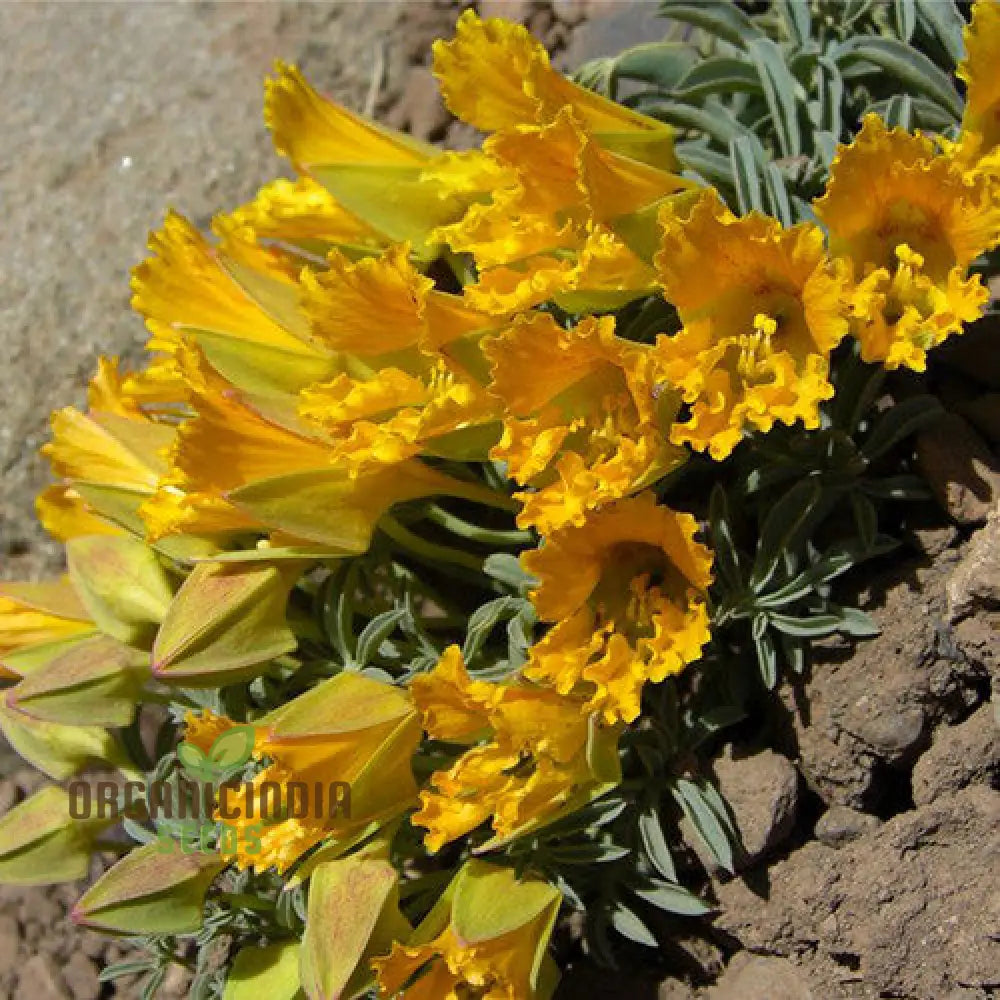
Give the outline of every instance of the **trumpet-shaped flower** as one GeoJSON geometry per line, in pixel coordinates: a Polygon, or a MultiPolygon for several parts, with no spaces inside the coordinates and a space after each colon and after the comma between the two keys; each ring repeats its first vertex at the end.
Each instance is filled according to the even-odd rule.
{"type": "Polygon", "coordinates": [[[698,527],[695,518],[657,505],[651,493],[611,504],[588,516],[583,526],[567,526],[546,538],[541,548],[522,555],[523,566],[541,582],[531,597],[541,618],[555,624],[530,651],[525,674],[533,680],[554,686],[561,695],[583,697],[587,711],[600,712],[606,721],[632,721],[639,715],[641,690],[646,681],[660,682],[699,657],[710,636],[706,594],[711,578],[711,552],[693,539],[698,527]]]}
{"type": "Polygon", "coordinates": [[[824,196],[816,202],[816,213],[830,229],[830,252],[850,262],[857,285],[851,328],[860,343],[862,358],[894,368],[905,366],[921,372],[926,367],[926,352],[979,316],[989,296],[979,277],[968,275],[969,265],[980,253],[1000,242],[1000,210],[987,177],[967,175],[952,155],[939,153],[930,139],[887,128],[877,116],[869,115],[854,142],[838,149],[824,196]]]}
{"type": "Polygon", "coordinates": [[[431,738],[474,744],[446,771],[436,772],[420,796],[421,808],[411,821],[428,829],[424,844],[432,852],[490,820],[494,834],[490,844],[495,845],[552,821],[609,789],[619,780],[615,730],[603,728],[583,713],[581,702],[546,689],[523,684],[498,684],[470,679],[458,647],[451,646],[431,674],[413,679],[412,693],[431,738]]]}
{"type": "Polygon", "coordinates": [[[144,403],[144,399],[166,394],[182,395],[179,384],[164,378],[160,372],[132,374],[123,378],[119,371],[117,359],[102,357],[88,391],[88,407],[85,412],[69,407],[54,412],[51,417],[52,437],[41,449],[59,482],[43,491],[35,502],[41,521],[52,536],[64,541],[81,535],[115,533],[123,523],[132,528],[140,526],[136,508],[155,491],[160,478],[166,471],[165,455],[176,436],[173,424],[155,412],[158,403],[144,403]]]}
{"type": "Polygon", "coordinates": [[[454,39],[434,43],[434,71],[449,109],[461,119],[486,132],[524,125],[541,125],[549,123],[567,106],[576,118],[594,134],[602,146],[671,171],[676,168],[671,127],[637,113],[569,81],[551,67],[545,47],[522,26],[499,19],[482,20],[470,9],[459,18],[454,39]]]}
{"type": "Polygon", "coordinates": [[[385,242],[371,227],[342,207],[327,189],[309,177],[304,176],[293,180],[279,178],[263,186],[252,200],[227,216],[235,226],[248,229],[261,239],[275,240],[284,245],[291,246],[315,256],[325,256],[333,247],[348,248],[355,252],[375,252],[385,242]]]}
{"type": "Polygon", "coordinates": [[[978,0],[973,4],[971,19],[964,32],[966,55],[956,72],[966,85],[965,104],[956,152],[960,163],[971,170],[988,172],[995,177],[1000,176],[1000,82],[995,69],[1000,61],[1000,4],[993,0],[978,0]]]}
{"type": "MultiPolygon", "coordinates": [[[[220,800],[216,818],[236,834],[232,838],[222,834],[220,844],[235,843],[234,850],[226,850],[240,867],[263,871],[273,866],[281,873],[321,841],[348,849],[356,839],[405,812],[415,801],[417,792],[409,761],[420,739],[420,718],[409,696],[403,690],[351,673],[342,673],[299,696],[255,724],[254,757],[269,761],[253,779],[251,791],[220,800]],[[278,809],[268,798],[276,787],[282,805],[290,802],[289,784],[304,783],[310,801],[308,809],[278,809]],[[259,839],[259,851],[251,849],[259,839]]],[[[186,721],[186,740],[205,752],[232,723],[211,714],[189,715],[186,721]]]]}
{"type": "Polygon", "coordinates": [[[476,861],[467,862],[408,942],[394,944],[389,954],[373,960],[380,997],[407,1000],[549,1000],[559,977],[546,951],[561,901],[558,889],[536,878],[518,879],[512,871],[476,861]]]}
{"type": "Polygon", "coordinates": [[[337,204],[386,240],[409,241],[424,253],[430,230],[458,219],[471,199],[489,190],[494,180],[489,162],[479,153],[446,154],[407,135],[393,131],[361,117],[319,95],[296,68],[277,63],[275,76],[266,83],[265,120],[271,130],[277,150],[291,160],[297,170],[318,182],[331,193],[337,204]]]}
{"type": "Polygon", "coordinates": [[[688,420],[673,424],[670,437],[675,444],[687,443],[719,460],[728,456],[748,429],[769,430],[776,420],[789,425],[800,419],[808,429],[819,426],[819,403],[834,394],[828,378],[830,352],[847,332],[846,277],[828,261],[820,228],[806,223],[784,230],[777,221],[755,213],[739,219],[725,207],[714,190],[705,190],[689,199],[677,199],[664,205],[659,215],[664,237],[655,261],[667,300],[677,308],[683,327],[676,336],[658,338],[657,349],[669,385],[677,389],[691,409],[688,420]]]}
{"type": "Polygon", "coordinates": [[[156,493],[143,503],[140,512],[153,540],[178,533],[212,536],[267,533],[295,544],[311,543],[341,554],[364,552],[378,519],[396,502],[443,493],[482,500],[482,491],[413,460],[383,466],[368,476],[337,463],[333,442],[315,430],[304,427],[293,412],[286,412],[279,406],[266,414],[267,401],[251,401],[229,386],[195,349],[183,349],[180,355],[191,394],[190,404],[195,415],[180,426],[170,452],[169,471],[160,479],[156,493]]]}
{"type": "Polygon", "coordinates": [[[88,637],[94,633],[96,627],[66,576],[56,580],[38,583],[0,583],[0,677],[10,678],[19,676],[28,666],[20,664],[28,652],[42,653],[51,649],[53,657],[66,642],[88,637]]]}
{"type": "Polygon", "coordinates": [[[151,234],[149,246],[154,255],[134,269],[132,307],[143,316],[152,335],[146,348],[176,358],[187,343],[195,342],[229,380],[246,391],[270,394],[295,391],[314,380],[327,377],[339,368],[335,356],[310,338],[307,316],[299,307],[300,290],[297,277],[302,263],[277,248],[260,246],[252,230],[222,215],[214,220],[219,242],[213,245],[183,217],[170,212],[161,231],[151,234]]]}
{"type": "Polygon", "coordinates": [[[657,388],[657,369],[651,348],[615,337],[613,317],[587,318],[568,330],[559,326],[550,314],[540,313],[519,317],[506,331],[487,342],[485,349],[493,364],[492,391],[505,403],[504,434],[491,455],[507,463],[509,474],[520,484],[534,489],[519,495],[524,505],[518,520],[522,527],[532,526],[545,535],[567,524],[581,525],[589,512],[631,493],[666,473],[684,458],[682,450],[670,445],[659,429],[676,397],[657,388]]]}
{"type": "Polygon", "coordinates": [[[553,298],[570,306],[618,306],[650,290],[655,280],[650,268],[615,233],[610,223],[650,205],[687,184],[676,175],[603,150],[566,107],[543,125],[517,125],[488,139],[483,149],[499,167],[505,182],[496,184],[490,202],[474,202],[459,222],[437,229],[433,237],[447,243],[456,252],[471,253],[480,272],[477,282],[466,289],[466,296],[476,307],[502,316],[553,298]]]}

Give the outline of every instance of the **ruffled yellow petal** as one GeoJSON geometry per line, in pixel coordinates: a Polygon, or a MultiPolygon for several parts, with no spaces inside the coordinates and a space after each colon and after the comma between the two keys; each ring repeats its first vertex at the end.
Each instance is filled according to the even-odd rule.
{"type": "Polygon", "coordinates": [[[315,243],[377,248],[382,240],[368,225],[345,210],[327,190],[309,177],[302,177],[293,181],[283,178],[270,182],[260,189],[254,199],[233,212],[230,217],[236,225],[249,228],[260,237],[299,244],[315,243]]]}
{"type": "Polygon", "coordinates": [[[417,346],[422,332],[426,298],[433,285],[431,280],[418,272],[409,261],[409,249],[405,244],[391,247],[380,257],[366,257],[354,262],[338,251],[331,251],[325,271],[308,271],[303,274],[303,310],[309,320],[312,337],[334,350],[348,352],[362,357],[384,355],[417,346]]]}
{"type": "Polygon", "coordinates": [[[959,140],[960,159],[966,167],[978,167],[988,160],[986,164],[994,174],[1000,174],[1000,164],[997,155],[1000,150],[1000,80],[995,69],[1000,63],[1000,5],[994,0],[977,0],[972,7],[972,16],[964,34],[966,54],[956,73],[966,84],[966,96],[959,140]]]}
{"type": "Polygon", "coordinates": [[[847,332],[846,276],[827,259],[821,230],[805,223],[784,231],[775,220],[756,214],[736,219],[714,191],[706,190],[695,197],[665,203],[659,215],[664,237],[654,261],[667,298],[677,309],[684,327],[678,335],[658,338],[657,351],[668,384],[679,390],[690,409],[689,419],[672,427],[671,441],[688,444],[721,460],[731,452],[748,429],[767,431],[776,420],[789,424],[801,419],[807,428],[819,425],[819,403],[834,393],[827,377],[829,353],[847,332]]]}
{"type": "Polygon", "coordinates": [[[149,245],[154,255],[133,271],[133,306],[145,319],[153,335],[148,345],[151,350],[176,353],[184,334],[201,332],[265,346],[294,355],[309,357],[318,353],[309,342],[305,318],[297,309],[297,287],[294,275],[279,255],[260,249],[231,220],[222,222],[227,239],[220,247],[213,247],[185,218],[173,212],[169,213],[161,230],[151,235],[149,245]]]}
{"type": "Polygon", "coordinates": [[[671,447],[659,429],[658,414],[667,397],[657,398],[655,366],[649,366],[651,349],[616,338],[614,317],[586,318],[575,327],[561,328],[549,313],[520,316],[505,332],[486,341],[483,348],[493,364],[492,391],[503,400],[506,411],[503,436],[491,454],[507,464],[510,476],[533,492],[519,495],[524,505],[517,523],[548,533],[567,523],[580,523],[587,512],[642,488],[682,460],[681,452],[671,447]]]}
{"type": "Polygon", "coordinates": [[[652,494],[646,493],[588,514],[581,526],[565,526],[547,537],[542,547],[521,557],[526,570],[541,581],[531,597],[541,618],[555,625],[530,651],[525,675],[553,687],[560,695],[584,697],[586,711],[601,713],[606,722],[631,721],[639,715],[642,686],[648,681],[659,682],[699,657],[709,638],[709,620],[705,596],[711,581],[711,553],[693,539],[699,527],[694,518],[657,505],[652,494]]]}
{"type": "Polygon", "coordinates": [[[458,18],[454,40],[434,43],[434,69],[446,103],[453,113],[483,131],[494,131],[520,125],[548,123],[565,107],[606,146],[666,169],[675,169],[672,129],[574,84],[553,69],[543,46],[522,26],[498,19],[481,20],[471,9],[458,18]]]}
{"type": "Polygon", "coordinates": [[[603,786],[606,777],[595,775],[586,751],[592,736],[590,722],[579,699],[567,698],[554,691],[522,684],[499,684],[470,680],[457,646],[450,648],[430,676],[414,679],[414,695],[432,737],[463,742],[478,740],[482,743],[468,750],[447,770],[433,773],[429,788],[421,793],[421,809],[411,820],[428,830],[424,843],[431,852],[490,821],[497,841],[558,818],[573,802],[585,800],[603,786]]]}
{"type": "Polygon", "coordinates": [[[851,332],[860,340],[863,358],[893,367],[925,368],[926,351],[979,315],[988,297],[978,277],[969,277],[968,267],[979,254],[1000,243],[1000,207],[990,180],[983,175],[970,175],[950,153],[940,153],[930,139],[887,128],[877,116],[869,115],[854,142],[837,150],[825,194],[814,204],[817,214],[829,228],[831,252],[848,262],[858,286],[851,332]]]}
{"type": "Polygon", "coordinates": [[[299,170],[305,172],[318,165],[342,164],[389,165],[418,165],[427,161],[434,153],[432,149],[403,134],[394,132],[353,113],[320,95],[304,78],[297,68],[279,61],[275,65],[275,75],[266,81],[264,117],[278,152],[288,157],[299,170]]]}

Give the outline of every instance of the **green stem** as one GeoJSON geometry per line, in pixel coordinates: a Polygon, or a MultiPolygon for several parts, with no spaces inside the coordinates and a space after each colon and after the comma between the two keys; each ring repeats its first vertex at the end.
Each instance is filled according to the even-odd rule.
{"type": "Polygon", "coordinates": [[[491,529],[465,521],[436,504],[431,503],[426,506],[425,511],[426,518],[444,528],[456,536],[486,545],[515,546],[532,544],[534,537],[531,531],[491,529]]]}
{"type": "Polygon", "coordinates": [[[482,559],[460,550],[430,542],[411,532],[390,515],[384,515],[379,522],[379,527],[390,539],[415,556],[425,561],[450,564],[460,566],[478,573],[482,573],[482,559]]]}

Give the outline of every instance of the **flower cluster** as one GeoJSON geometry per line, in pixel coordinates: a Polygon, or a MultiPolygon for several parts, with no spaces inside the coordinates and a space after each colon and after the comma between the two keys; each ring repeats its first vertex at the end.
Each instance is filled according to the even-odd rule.
{"type": "MultiPolygon", "coordinates": [[[[183,707],[180,735],[205,752],[234,723],[254,724],[253,786],[340,781],[351,786],[350,816],[284,816],[248,839],[252,818],[217,817],[241,834],[217,863],[311,880],[305,936],[290,964],[275,951],[268,967],[292,970],[308,997],[354,995],[375,980],[386,997],[545,997],[552,986],[545,950],[559,904],[555,888],[480,861],[465,861],[415,930],[400,909],[402,839],[425,864],[457,842],[489,853],[585,807],[620,782],[618,739],[642,715],[645,692],[699,659],[710,642],[713,559],[693,515],[664,506],[658,486],[697,452],[717,462],[777,423],[820,428],[836,349],[853,337],[863,361],[923,371],[927,352],[983,313],[988,293],[972,262],[1000,242],[999,91],[994,81],[1000,6],[978,3],[960,75],[970,91],[960,134],[951,141],[889,127],[874,114],[836,155],[811,220],[788,226],[758,212],[737,216],[716,189],[681,171],[671,127],[569,82],[524,28],[465,12],[452,40],[435,43],[434,68],[450,111],[487,135],[477,150],[447,153],[366,120],[320,96],[294,68],[280,65],[266,87],[265,120],[298,177],[267,184],[250,203],[213,219],[210,234],[170,213],[133,277],[133,305],[150,330],[147,367],[130,373],[102,358],[84,409],[59,409],[45,451],[56,480],[37,500],[40,520],[68,551],[68,578],[0,587],[0,674],[8,683],[0,724],[15,749],[56,780],[97,759],[134,771],[114,734],[152,694],[183,707]],[[480,549],[495,542],[519,549],[528,624],[521,658],[483,660],[467,619],[455,625],[429,586],[443,574],[497,595],[480,549]],[[325,600],[334,582],[345,607],[363,591],[371,601],[409,570],[408,557],[431,565],[421,594],[420,654],[396,673],[373,668],[361,649],[381,651],[412,609],[370,615],[365,633],[353,643],[351,614],[325,600]],[[345,643],[319,656],[310,599],[345,643]],[[310,928],[322,919],[340,921],[336,948],[310,928]],[[653,331],[630,321],[641,307],[662,318],[653,331]],[[210,692],[242,691],[242,714],[210,692]],[[471,543],[461,551],[444,544],[450,533],[471,543]],[[277,702],[260,703],[268,684],[278,684],[277,702]]],[[[80,912],[106,913],[111,884],[80,912]]],[[[86,855],[94,831],[80,827],[73,842],[86,855]]],[[[178,868],[177,885],[216,870],[178,868]]],[[[49,808],[41,819],[62,831],[69,821],[49,808]]]]}

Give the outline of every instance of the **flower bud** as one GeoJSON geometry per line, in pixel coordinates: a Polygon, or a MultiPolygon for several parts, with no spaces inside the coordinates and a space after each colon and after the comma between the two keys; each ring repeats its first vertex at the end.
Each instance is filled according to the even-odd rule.
{"type": "Polygon", "coordinates": [[[107,636],[98,636],[76,642],[6,693],[7,706],[33,718],[71,726],[81,718],[96,726],[121,727],[129,725],[135,713],[135,706],[147,669],[148,657],[107,636]]]}
{"type": "Polygon", "coordinates": [[[65,790],[56,786],[47,786],[0,817],[0,883],[16,885],[43,885],[77,880],[87,875],[95,837],[101,828],[106,826],[112,821],[96,819],[78,820],[71,817],[69,797],[65,790]]]}
{"type": "Polygon", "coordinates": [[[303,995],[300,988],[299,963],[300,946],[298,942],[286,942],[262,947],[246,946],[237,954],[227,977],[223,1000],[302,1000],[303,995]]]}
{"type": "Polygon", "coordinates": [[[302,985],[309,1000],[335,1000],[356,995],[370,984],[373,977],[369,963],[373,956],[387,952],[395,940],[407,939],[412,930],[398,908],[398,873],[387,860],[350,857],[323,863],[317,867],[310,881],[308,911],[300,961],[302,985]]]}
{"type": "Polygon", "coordinates": [[[205,684],[216,686],[251,677],[260,671],[253,669],[296,648],[296,639],[287,624],[285,611],[290,590],[301,573],[303,563],[291,561],[271,564],[257,562],[241,563],[207,562],[197,565],[175,596],[157,634],[153,649],[153,673],[163,680],[191,685],[205,684]]]}
{"type": "Polygon", "coordinates": [[[147,649],[171,602],[172,590],[163,567],[155,552],[143,542],[127,536],[93,535],[71,539],[67,544],[67,555],[71,579],[84,605],[102,632],[131,645],[147,649]]]}
{"type": "Polygon", "coordinates": [[[163,852],[161,845],[153,843],[135,849],[113,866],[80,898],[70,914],[74,922],[99,930],[127,934],[176,934],[194,931],[202,925],[205,895],[209,885],[226,863],[218,855],[199,853],[163,852]]]}

